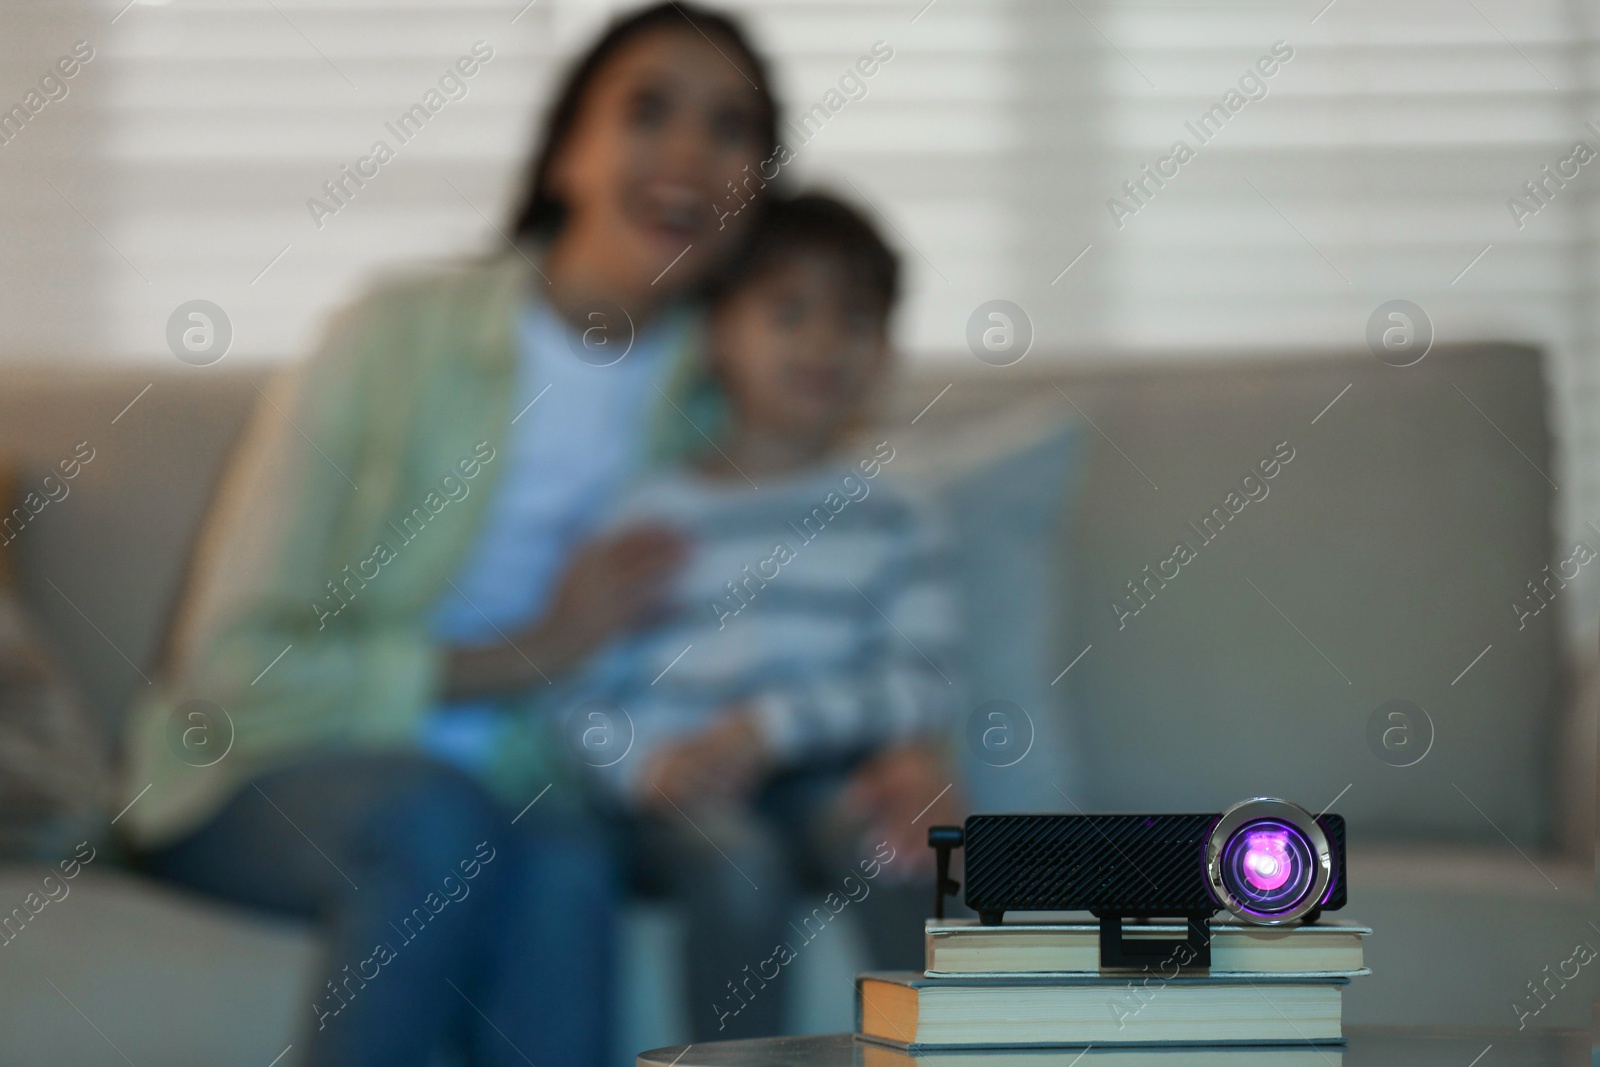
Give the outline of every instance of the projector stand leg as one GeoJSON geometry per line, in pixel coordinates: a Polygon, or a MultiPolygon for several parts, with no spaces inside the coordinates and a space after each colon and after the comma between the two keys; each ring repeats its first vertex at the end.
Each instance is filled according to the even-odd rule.
{"type": "Polygon", "coordinates": [[[1211,962],[1210,914],[1185,915],[1186,937],[1182,939],[1123,939],[1122,932],[1123,915],[1102,912],[1098,916],[1100,924],[1100,965],[1102,969],[1147,969],[1151,967],[1210,968],[1211,962]]]}
{"type": "Polygon", "coordinates": [[[979,916],[980,924],[984,926],[997,926],[1002,924],[1004,910],[995,910],[979,909],[979,916]]]}

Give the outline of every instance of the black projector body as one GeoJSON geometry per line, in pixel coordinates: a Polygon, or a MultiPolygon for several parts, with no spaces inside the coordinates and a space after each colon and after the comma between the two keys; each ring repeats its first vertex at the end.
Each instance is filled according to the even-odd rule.
{"type": "Polygon", "coordinates": [[[969,816],[963,827],[933,827],[929,843],[939,851],[937,915],[942,915],[944,897],[960,888],[947,877],[950,848],[964,848],[965,902],[987,926],[1001,923],[1007,911],[1089,911],[1101,920],[1103,966],[1135,966],[1159,949],[1171,950],[1173,942],[1121,941],[1121,919],[1180,918],[1188,921],[1195,966],[1209,966],[1209,919],[1224,908],[1246,922],[1267,926],[1314,920],[1324,911],[1342,908],[1346,901],[1344,818],[1335,814],[1312,815],[1296,805],[1272,798],[1253,798],[1218,814],[980,814],[969,816]]]}

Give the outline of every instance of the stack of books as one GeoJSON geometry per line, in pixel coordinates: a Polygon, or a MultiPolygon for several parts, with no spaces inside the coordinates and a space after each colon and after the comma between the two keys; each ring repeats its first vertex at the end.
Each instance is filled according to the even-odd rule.
{"type": "MultiPolygon", "coordinates": [[[[929,920],[926,929],[926,971],[865,973],[857,977],[857,1033],[863,1039],[863,1067],[895,1067],[936,1054],[943,1067],[962,1067],[969,1055],[992,1049],[1037,1050],[1078,1046],[1190,1046],[1193,1064],[1246,1062],[1240,1048],[1204,1050],[1204,1046],[1268,1046],[1272,1063],[1337,1064],[1343,990],[1351,978],[1364,974],[1363,941],[1371,929],[1346,921],[1324,921],[1313,925],[1273,928],[1216,920],[1211,925],[1212,966],[1206,970],[1178,967],[1181,952],[1136,969],[1101,970],[1098,921],[1091,920],[982,926],[974,920],[929,920]]],[[[1182,940],[1184,925],[1126,923],[1123,940],[1182,940]]],[[[1170,1055],[1153,1062],[1177,1065],[1170,1055]]]]}

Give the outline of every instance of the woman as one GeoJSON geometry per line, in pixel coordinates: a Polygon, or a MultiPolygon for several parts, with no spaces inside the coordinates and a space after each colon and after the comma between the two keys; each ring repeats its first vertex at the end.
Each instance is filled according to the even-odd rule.
{"type": "Polygon", "coordinates": [[[776,120],[765,67],[733,22],[685,3],[648,8],[616,24],[575,68],[553,108],[513,251],[381,287],[338,319],[322,351],[260,409],[204,537],[161,696],[140,709],[130,730],[128,796],[149,787],[121,820],[152,872],[207,894],[322,921],[331,951],[308,1016],[312,1064],[424,1064],[448,1041],[464,1044],[470,1063],[598,1064],[603,1059],[614,881],[599,836],[572,829],[575,789],[556,778],[530,703],[604,640],[642,620],[681,550],[672,533],[649,528],[584,543],[619,486],[641,467],[703,444],[714,414],[700,376],[694,319],[683,303],[735,246],[754,211],[718,217],[728,186],[773,154],[776,120]]]}

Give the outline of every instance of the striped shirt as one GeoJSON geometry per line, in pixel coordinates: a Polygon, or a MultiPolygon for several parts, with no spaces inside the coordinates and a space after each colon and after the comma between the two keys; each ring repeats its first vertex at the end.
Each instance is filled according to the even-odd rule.
{"type": "Polygon", "coordinates": [[[599,657],[590,680],[602,698],[622,708],[632,725],[633,745],[629,755],[605,773],[614,785],[627,790],[659,746],[705,728],[735,702],[750,707],[771,749],[786,766],[873,748],[937,731],[948,723],[955,699],[956,611],[948,555],[938,521],[928,509],[878,477],[894,450],[884,443],[873,457],[852,465],[833,464],[752,487],[743,480],[712,481],[686,469],[662,475],[636,488],[621,504],[615,526],[662,522],[685,533],[691,551],[669,589],[664,618],[618,642],[599,657]]]}

